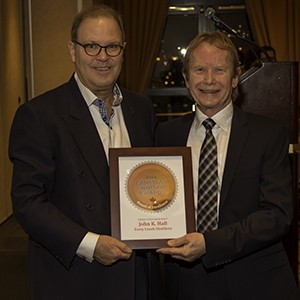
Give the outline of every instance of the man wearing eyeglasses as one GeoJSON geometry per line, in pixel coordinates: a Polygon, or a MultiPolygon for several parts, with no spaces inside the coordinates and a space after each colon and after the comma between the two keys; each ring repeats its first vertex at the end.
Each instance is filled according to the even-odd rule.
{"type": "MultiPolygon", "coordinates": [[[[111,236],[108,150],[114,147],[145,147],[153,145],[153,134],[155,120],[151,102],[145,98],[119,87],[116,82],[121,70],[125,45],[125,36],[121,18],[118,13],[106,6],[99,6],[80,13],[74,20],[71,33],[71,40],[68,45],[72,60],[75,66],[75,72],[70,81],[57,88],[37,97],[19,108],[16,114],[11,131],[9,153],[14,166],[12,186],[12,199],[15,216],[29,236],[30,283],[32,299],[62,300],[117,299],[151,299],[151,292],[148,280],[152,276],[149,267],[154,259],[130,248],[122,242],[111,236]]],[[[157,299],[158,295],[152,294],[153,299],[157,299]]]]}

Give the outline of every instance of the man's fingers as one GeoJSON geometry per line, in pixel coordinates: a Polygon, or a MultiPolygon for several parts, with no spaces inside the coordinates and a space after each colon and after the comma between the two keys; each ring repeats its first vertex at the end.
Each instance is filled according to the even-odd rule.
{"type": "Polygon", "coordinates": [[[173,247],[180,247],[188,243],[188,239],[187,241],[186,236],[184,236],[179,238],[173,239],[168,241],[168,246],[173,247]]]}
{"type": "Polygon", "coordinates": [[[95,259],[99,262],[105,265],[110,265],[121,259],[125,259],[125,260],[129,259],[132,253],[132,249],[129,247],[124,243],[110,236],[107,236],[103,235],[99,237],[94,254],[95,259]]]}

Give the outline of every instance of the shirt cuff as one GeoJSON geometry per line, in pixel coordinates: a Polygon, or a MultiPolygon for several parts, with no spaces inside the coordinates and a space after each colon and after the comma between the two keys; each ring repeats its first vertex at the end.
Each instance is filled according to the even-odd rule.
{"type": "Polygon", "coordinates": [[[97,242],[100,235],[90,232],[88,232],[83,239],[80,244],[76,252],[77,255],[82,258],[86,260],[91,263],[92,263],[94,259],[93,256],[96,245],[97,242]]]}

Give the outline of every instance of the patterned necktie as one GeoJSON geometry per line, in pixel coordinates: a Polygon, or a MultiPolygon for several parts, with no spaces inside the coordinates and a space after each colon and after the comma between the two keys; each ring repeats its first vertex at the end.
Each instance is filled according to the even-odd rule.
{"type": "Polygon", "coordinates": [[[197,220],[197,232],[203,232],[213,230],[217,228],[217,206],[218,184],[218,176],[217,153],[217,148],[216,141],[212,133],[212,129],[215,123],[212,119],[208,118],[202,123],[206,129],[206,135],[203,143],[201,149],[199,165],[198,197],[197,220]]]}

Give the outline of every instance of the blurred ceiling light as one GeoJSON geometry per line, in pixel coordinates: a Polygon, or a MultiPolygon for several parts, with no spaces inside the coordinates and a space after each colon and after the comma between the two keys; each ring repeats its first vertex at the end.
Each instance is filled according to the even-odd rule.
{"type": "Polygon", "coordinates": [[[169,6],[169,10],[174,11],[195,11],[195,7],[191,7],[193,6],[189,7],[175,6],[169,6]]]}
{"type": "Polygon", "coordinates": [[[183,48],[180,50],[180,53],[184,56],[185,56],[187,49],[183,48]]]}

